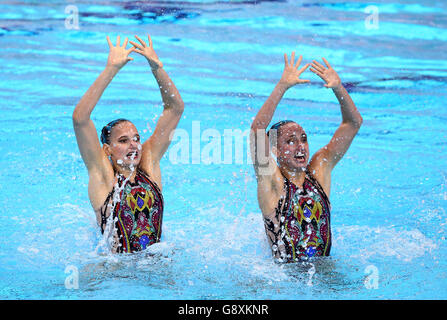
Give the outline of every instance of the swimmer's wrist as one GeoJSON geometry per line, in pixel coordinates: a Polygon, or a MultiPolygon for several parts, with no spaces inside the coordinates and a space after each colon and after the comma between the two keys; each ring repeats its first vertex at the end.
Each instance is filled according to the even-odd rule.
{"type": "Polygon", "coordinates": [[[104,71],[108,73],[112,73],[114,75],[118,73],[121,68],[119,67],[108,64],[107,64],[104,70],[104,71]]]}
{"type": "Polygon", "coordinates": [[[152,71],[154,72],[158,70],[163,68],[163,65],[161,61],[154,61],[147,59],[148,62],[152,71]]]}
{"type": "Polygon", "coordinates": [[[155,67],[151,66],[150,66],[151,67],[151,71],[154,72],[156,72],[160,70],[161,68],[162,70],[162,67],[156,66],[155,67]]]}
{"type": "Polygon", "coordinates": [[[284,92],[288,90],[291,86],[286,83],[285,83],[280,80],[277,84],[276,87],[277,88],[282,91],[284,91],[284,92]]]}
{"type": "Polygon", "coordinates": [[[343,88],[344,90],[344,87],[342,83],[341,82],[336,86],[331,89],[335,92],[340,92],[343,88]]]}

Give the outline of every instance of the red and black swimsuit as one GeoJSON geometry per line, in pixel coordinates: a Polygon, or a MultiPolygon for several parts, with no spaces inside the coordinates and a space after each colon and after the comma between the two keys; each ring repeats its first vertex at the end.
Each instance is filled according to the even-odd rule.
{"type": "Polygon", "coordinates": [[[315,256],[329,256],[331,245],[330,208],[329,199],[319,183],[307,170],[306,175],[302,190],[286,178],[284,182],[285,196],[280,199],[277,206],[273,220],[264,218],[264,222],[267,234],[269,238],[273,254],[278,261],[283,262],[291,262],[315,256]]]}
{"type": "Polygon", "coordinates": [[[162,228],[163,204],[163,197],[157,185],[151,181],[148,175],[138,167],[134,182],[131,182],[121,175],[119,175],[117,184],[110,193],[101,209],[101,231],[104,232],[108,222],[108,216],[107,212],[113,210],[114,234],[115,242],[119,242],[114,246],[115,252],[126,252],[130,253],[146,249],[149,246],[160,241],[162,228]]]}

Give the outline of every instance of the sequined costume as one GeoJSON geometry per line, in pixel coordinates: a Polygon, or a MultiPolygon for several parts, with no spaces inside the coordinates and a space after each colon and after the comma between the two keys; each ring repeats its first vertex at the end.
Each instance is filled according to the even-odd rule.
{"type": "Polygon", "coordinates": [[[124,176],[119,175],[117,184],[110,193],[101,209],[101,230],[103,234],[108,223],[113,223],[114,228],[115,245],[114,251],[130,253],[146,249],[149,246],[160,241],[162,227],[163,205],[163,197],[158,187],[149,177],[145,172],[138,168],[133,182],[126,180],[124,176]],[[113,220],[108,217],[113,209],[113,220]]]}
{"type": "Polygon", "coordinates": [[[315,178],[307,170],[302,190],[286,178],[284,179],[285,196],[279,200],[273,219],[264,218],[264,223],[270,242],[273,254],[278,261],[283,262],[291,262],[309,258],[315,256],[329,256],[331,245],[330,210],[330,202],[321,186],[315,178]]]}

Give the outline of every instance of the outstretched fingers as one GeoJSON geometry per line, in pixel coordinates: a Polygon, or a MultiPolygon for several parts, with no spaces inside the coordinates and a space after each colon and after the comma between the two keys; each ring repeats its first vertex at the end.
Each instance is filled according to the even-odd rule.
{"type": "Polygon", "coordinates": [[[135,34],[135,38],[141,43],[142,47],[146,47],[146,43],[140,38],[136,35],[135,34]]]}
{"type": "Polygon", "coordinates": [[[311,64],[313,68],[322,73],[324,72],[326,68],[321,64],[315,60],[313,60],[312,64],[311,64]]]}
{"type": "Polygon", "coordinates": [[[143,47],[139,44],[133,41],[129,41],[134,47],[140,50],[143,50],[143,47]]]}
{"type": "Polygon", "coordinates": [[[114,47],[113,46],[112,42],[111,41],[109,36],[106,37],[109,47],[110,48],[114,47]]]}
{"type": "Polygon", "coordinates": [[[322,58],[328,68],[331,68],[331,66],[327,60],[323,57],[322,58]]]}
{"type": "MultiPolygon", "coordinates": [[[[305,65],[300,69],[298,71],[299,75],[300,75],[309,67],[309,63],[305,65]]],[[[301,62],[300,60],[299,62],[301,62]]],[[[299,64],[298,65],[299,67],[299,64]]]]}
{"type": "MultiPolygon", "coordinates": [[[[107,41],[110,49],[113,47],[121,47],[120,42],[121,44],[120,36],[118,35],[116,39],[116,43],[114,46],[109,36],[106,36],[107,41]]],[[[125,49],[128,43],[128,38],[126,37],[123,43],[122,47],[125,49]]]]}
{"type": "Polygon", "coordinates": [[[135,48],[133,51],[142,55],[144,55],[144,52],[142,50],[135,48]]]}
{"type": "MultiPolygon", "coordinates": [[[[296,70],[302,62],[302,56],[301,54],[296,62],[295,63],[295,58],[296,56],[295,51],[292,51],[291,55],[290,66],[295,67],[296,70]]],[[[284,61],[286,68],[289,64],[288,56],[285,52],[284,54],[284,61]]]]}
{"type": "Polygon", "coordinates": [[[129,60],[133,60],[133,58],[130,58],[129,55],[131,52],[136,51],[136,48],[134,47],[132,47],[125,52],[127,52],[127,56],[129,60]]]}
{"type": "MultiPolygon", "coordinates": [[[[301,67],[298,71],[299,76],[301,76],[301,75],[309,66],[309,64],[304,65],[302,68],[301,67]]],[[[311,80],[305,79],[299,79],[300,83],[309,83],[310,81],[311,80]]],[[[302,59],[302,57],[299,58],[302,59]]],[[[301,62],[300,60],[299,62],[301,62]]]]}
{"type": "Polygon", "coordinates": [[[125,39],[122,47],[125,49],[128,43],[128,38],[126,37],[125,39]]]}
{"type": "Polygon", "coordinates": [[[297,70],[301,63],[303,58],[302,59],[302,55],[300,55],[295,65],[295,69],[297,70]]]}
{"type": "Polygon", "coordinates": [[[292,51],[291,58],[291,65],[293,68],[295,61],[295,51],[292,51]]]}
{"type": "Polygon", "coordinates": [[[321,78],[323,78],[323,73],[320,71],[312,67],[310,69],[311,73],[312,72],[319,76],[321,78]]]}
{"type": "MultiPolygon", "coordinates": [[[[135,34],[135,38],[139,41],[139,43],[132,41],[129,42],[135,47],[139,50],[135,50],[135,52],[142,54],[145,48],[146,48],[146,44],[141,38],[136,35],[135,34]]],[[[150,43],[151,45],[151,40],[150,43]]]]}

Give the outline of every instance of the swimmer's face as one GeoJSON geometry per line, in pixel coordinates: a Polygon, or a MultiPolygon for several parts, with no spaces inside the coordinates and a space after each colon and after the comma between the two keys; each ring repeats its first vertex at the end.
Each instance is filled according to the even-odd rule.
{"type": "Polygon", "coordinates": [[[309,147],[306,134],[302,127],[295,123],[291,122],[283,125],[278,129],[277,146],[277,151],[276,153],[279,165],[290,170],[305,169],[308,163],[309,157],[309,147]]]}
{"type": "Polygon", "coordinates": [[[141,158],[142,145],[141,147],[140,137],[136,128],[131,122],[125,121],[114,126],[111,131],[109,144],[104,144],[106,153],[111,159],[115,166],[130,168],[130,167],[139,165],[141,158]]]}

